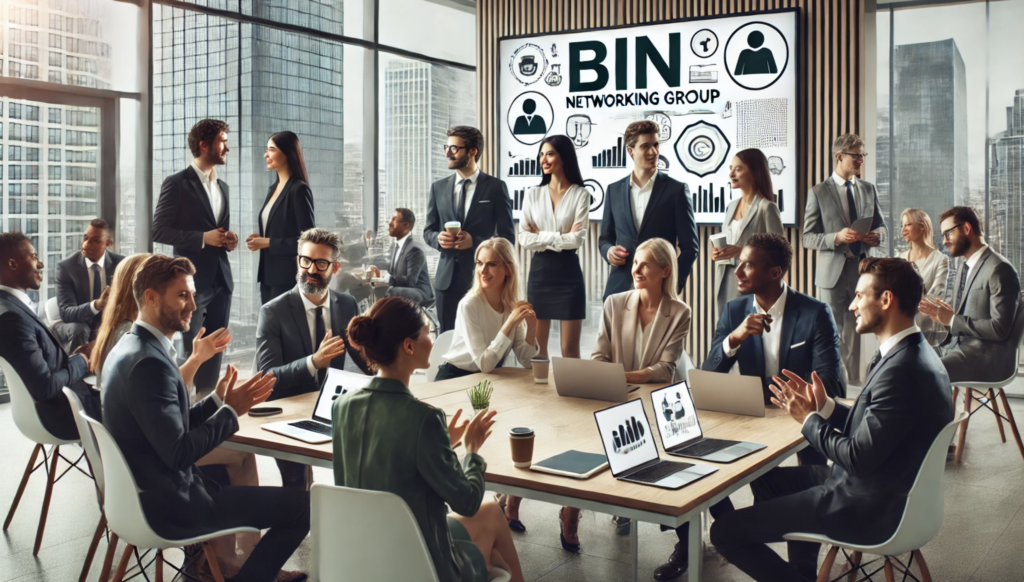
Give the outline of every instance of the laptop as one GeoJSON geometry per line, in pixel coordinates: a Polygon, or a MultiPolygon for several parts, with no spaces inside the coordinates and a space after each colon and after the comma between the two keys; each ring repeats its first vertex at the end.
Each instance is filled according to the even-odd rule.
{"type": "Polygon", "coordinates": [[[762,382],[760,377],[691,369],[688,373],[688,379],[696,409],[759,417],[765,417],[765,409],[762,382]]]}
{"type": "Polygon", "coordinates": [[[621,363],[613,363],[584,359],[552,357],[551,363],[556,391],[559,396],[601,400],[613,402],[623,402],[627,400],[629,393],[639,388],[639,386],[629,386],[626,381],[624,369],[621,363]]]}
{"type": "Polygon", "coordinates": [[[678,489],[716,471],[713,466],[661,460],[640,398],[594,412],[595,418],[612,474],[616,479],[671,489],[678,489]]]}
{"type": "Polygon", "coordinates": [[[758,450],[765,448],[765,445],[749,442],[707,438],[703,437],[698,417],[686,383],[681,382],[651,392],[652,405],[664,450],[671,455],[692,458],[721,463],[729,463],[758,450]]]}
{"type": "Polygon", "coordinates": [[[332,438],[332,410],[333,402],[339,397],[350,392],[361,389],[367,386],[373,377],[332,368],[328,368],[328,372],[322,385],[311,419],[275,422],[261,425],[262,429],[312,444],[320,444],[330,442],[332,438]]]}

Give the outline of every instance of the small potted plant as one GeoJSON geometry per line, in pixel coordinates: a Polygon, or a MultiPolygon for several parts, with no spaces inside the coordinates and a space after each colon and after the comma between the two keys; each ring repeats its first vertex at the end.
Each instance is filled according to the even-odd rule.
{"type": "Polygon", "coordinates": [[[467,391],[475,414],[482,410],[489,408],[491,395],[494,391],[489,380],[485,379],[467,391]]]}

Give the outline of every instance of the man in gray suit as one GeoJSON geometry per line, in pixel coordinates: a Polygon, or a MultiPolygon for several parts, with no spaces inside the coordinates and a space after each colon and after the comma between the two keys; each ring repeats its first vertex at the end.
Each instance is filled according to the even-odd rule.
{"type": "Polygon", "coordinates": [[[371,267],[374,277],[387,279],[387,295],[404,297],[411,300],[418,305],[423,305],[433,301],[434,295],[430,282],[426,261],[425,252],[421,244],[415,240],[411,232],[415,222],[415,216],[411,210],[404,208],[397,208],[388,226],[390,236],[395,240],[387,257],[382,257],[371,267]],[[381,269],[387,269],[382,274],[381,269]]]}
{"type": "Polygon", "coordinates": [[[963,257],[954,279],[954,301],[953,306],[939,299],[930,300],[926,298],[920,303],[920,311],[948,329],[948,334],[940,345],[941,359],[953,384],[959,381],[974,381],[991,382],[1003,380],[1017,370],[1016,345],[1009,341],[1020,304],[1021,282],[1014,267],[1006,258],[989,248],[983,239],[979,218],[972,208],[959,206],[942,212],[940,226],[944,243],[951,257],[963,257]]]}
{"type": "Polygon", "coordinates": [[[101,321],[101,312],[106,303],[107,294],[116,266],[124,257],[109,250],[113,243],[110,226],[104,219],[91,220],[83,237],[80,251],[57,264],[57,297],[61,320],[54,325],[53,332],[59,338],[67,352],[71,353],[93,339],[101,321]]]}
{"type": "MultiPolygon", "coordinates": [[[[344,369],[348,322],[359,313],[355,298],[329,289],[330,281],[340,268],[341,243],[337,235],[324,229],[314,228],[302,232],[298,242],[297,287],[263,305],[260,311],[257,328],[257,364],[260,372],[273,374],[278,380],[271,400],[317,391],[326,376],[327,368],[344,369]]],[[[306,467],[298,463],[278,460],[284,486],[309,488],[306,467]]],[[[352,350],[351,355],[354,363],[368,375],[369,369],[358,351],[352,350]]]]}
{"type": "Polygon", "coordinates": [[[841,356],[851,382],[855,382],[860,378],[855,346],[858,342],[854,319],[848,308],[854,298],[860,260],[867,256],[869,248],[886,241],[887,232],[874,184],[858,179],[866,156],[863,139],[854,134],[843,134],[835,140],[832,149],[836,169],[830,178],[814,186],[807,195],[802,241],[804,248],[820,250],[814,283],[821,289],[821,299],[831,307],[841,339],[841,356]],[[865,232],[857,232],[851,228],[858,219],[871,217],[870,228],[865,232]]]}

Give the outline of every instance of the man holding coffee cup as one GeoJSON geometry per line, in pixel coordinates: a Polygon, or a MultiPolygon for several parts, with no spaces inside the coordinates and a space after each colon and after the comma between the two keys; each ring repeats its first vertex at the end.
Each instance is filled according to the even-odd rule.
{"type": "Polygon", "coordinates": [[[447,143],[443,145],[449,169],[457,171],[452,175],[432,184],[427,207],[427,219],[423,234],[426,244],[440,251],[441,255],[434,281],[437,310],[441,333],[454,329],[458,304],[472,285],[475,262],[475,251],[480,242],[497,235],[514,244],[515,239],[511,200],[506,185],[500,180],[481,171],[477,165],[483,148],[483,136],[478,129],[467,126],[455,126],[448,130],[447,143]]]}

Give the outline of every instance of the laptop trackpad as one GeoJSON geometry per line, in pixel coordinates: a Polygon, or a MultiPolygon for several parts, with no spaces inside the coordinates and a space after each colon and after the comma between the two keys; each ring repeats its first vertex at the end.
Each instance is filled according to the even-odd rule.
{"type": "Polygon", "coordinates": [[[674,489],[680,488],[709,474],[715,472],[717,468],[706,465],[699,465],[695,465],[667,477],[655,483],[656,486],[674,489]]]}

